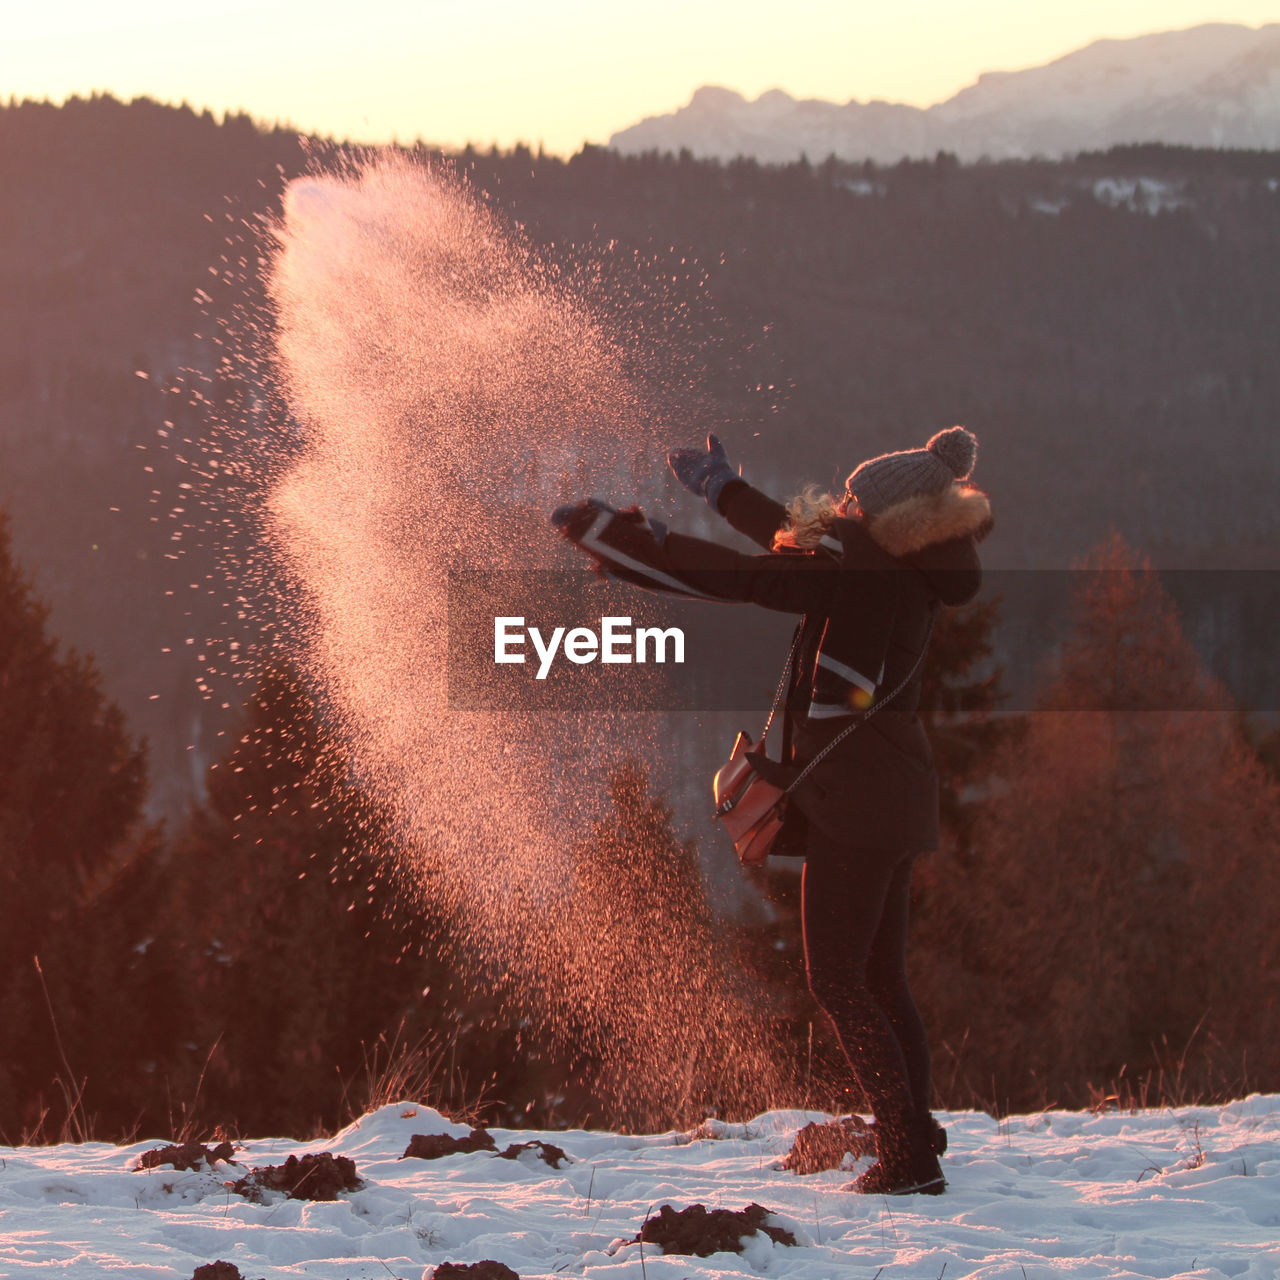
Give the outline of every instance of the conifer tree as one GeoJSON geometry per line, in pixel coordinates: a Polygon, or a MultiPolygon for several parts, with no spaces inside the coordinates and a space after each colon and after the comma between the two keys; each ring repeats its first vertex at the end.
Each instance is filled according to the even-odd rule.
{"type": "Polygon", "coordinates": [[[972,825],[979,805],[965,793],[988,780],[997,747],[1014,729],[1016,722],[995,716],[1003,700],[1002,669],[993,663],[993,634],[999,618],[999,600],[983,599],[955,609],[942,609],[937,616],[923,678],[918,713],[930,739],[939,776],[941,822],[948,848],[963,856],[968,848],[972,825]]]}
{"type": "Polygon", "coordinates": [[[671,828],[671,808],[650,792],[647,770],[633,759],[619,764],[610,775],[611,812],[576,850],[576,880],[565,918],[556,922],[569,946],[567,982],[585,1004],[583,1020],[569,1031],[580,1050],[570,1067],[592,1117],[614,1126],[645,1127],[697,1120],[711,1110],[756,1105],[773,1084],[773,1052],[753,1003],[754,990],[742,984],[709,902],[692,842],[679,842],[671,828]]]}
{"type": "Polygon", "coordinates": [[[120,709],[105,697],[94,662],[76,653],[63,654],[48,630],[48,613],[13,560],[6,518],[0,515],[0,1026],[0,1127],[13,1138],[25,1130],[47,1134],[89,1124],[89,1111],[111,1106],[134,1058],[122,1037],[143,1011],[130,1006],[126,971],[134,968],[139,903],[112,896],[123,880],[141,881],[157,849],[155,833],[144,830],[142,811],[146,781],[144,749],[129,737],[120,709]]]}
{"type": "Polygon", "coordinates": [[[175,850],[173,915],[181,930],[192,994],[191,1019],[193,1049],[175,1078],[191,1097],[202,1070],[201,1112],[225,1125],[295,1132],[341,1123],[362,1100],[344,1095],[378,1046],[404,1040],[404,1025],[420,1026],[432,1016],[419,999],[422,989],[444,990],[437,966],[422,957],[420,924],[408,911],[395,911],[395,888],[380,857],[389,835],[385,813],[358,784],[341,738],[331,730],[296,670],[282,664],[265,671],[226,756],[209,771],[207,802],[195,812],[175,850]]]}
{"type": "Polygon", "coordinates": [[[999,793],[978,824],[972,867],[952,871],[937,892],[954,906],[953,963],[942,958],[932,971],[929,994],[939,1039],[957,1046],[968,1036],[965,1062],[956,1065],[979,1095],[1020,1106],[1087,1101],[1089,1091],[1121,1077],[1154,1079],[1177,1063],[1183,1087],[1239,1089],[1243,1062],[1274,1085],[1280,1064],[1274,1014],[1280,986],[1280,956],[1271,914],[1280,886],[1276,857],[1280,826],[1276,792],[1182,632],[1175,609],[1146,560],[1114,535],[1083,564],[1071,635],[1022,737],[998,761],[999,793]]]}

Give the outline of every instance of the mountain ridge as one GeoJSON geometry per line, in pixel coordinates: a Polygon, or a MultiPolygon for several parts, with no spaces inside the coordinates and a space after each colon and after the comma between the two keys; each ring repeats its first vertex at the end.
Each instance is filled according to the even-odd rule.
{"type": "Polygon", "coordinates": [[[1103,38],[1039,66],[1015,71],[990,71],[943,102],[924,108],[878,100],[840,104],[817,99],[797,99],[780,89],[770,89],[752,101],[734,89],[709,84],[695,90],[688,104],[674,112],[647,118],[612,135],[609,146],[625,154],[687,150],[699,158],[727,160],[746,155],[764,162],[789,163],[802,157],[891,162],[949,151],[962,160],[1055,157],[1131,143],[1155,142],[1202,147],[1280,148],[1280,22],[1253,28],[1241,24],[1209,23],[1125,39],[1103,38]]]}

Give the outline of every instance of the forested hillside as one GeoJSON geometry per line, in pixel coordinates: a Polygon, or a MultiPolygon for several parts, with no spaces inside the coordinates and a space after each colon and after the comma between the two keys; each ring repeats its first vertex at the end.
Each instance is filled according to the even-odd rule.
{"type": "MultiPolygon", "coordinates": [[[[649,753],[598,778],[602,815],[565,832],[544,865],[573,871],[531,933],[568,937],[601,976],[590,1019],[554,1018],[489,951],[478,959],[436,887],[488,849],[436,840],[430,811],[419,862],[398,863],[396,817],[317,688],[283,655],[245,665],[257,687],[240,688],[226,673],[272,623],[272,564],[233,501],[206,508],[191,483],[232,422],[240,433],[230,486],[251,483],[287,408],[227,335],[266,311],[257,273],[260,240],[291,176],[346,159],[340,148],[180,109],[99,99],[0,108],[0,551],[0,901],[6,957],[0,996],[0,1137],[116,1136],[139,1124],[191,1134],[222,1126],[314,1133],[393,1095],[421,1089],[504,1121],[668,1127],[707,1112],[754,1114],[762,1100],[857,1106],[833,1044],[803,985],[793,874],[772,869],[728,911],[713,898],[733,854],[708,830],[706,780],[736,725],[656,719],[619,746],[649,753]],[[675,951],[695,974],[646,1009],[635,994],[636,957],[654,974],[675,951]],[[701,984],[731,993],[747,1033],[729,1047],[701,984]]],[[[587,150],[567,161],[517,151],[442,158],[526,236],[527,255],[617,336],[638,395],[683,443],[716,429],[748,476],[781,495],[810,480],[837,485],[857,461],[963,421],[982,438],[977,476],[997,514],[985,559],[1036,585],[1090,552],[1054,631],[999,589],[939,622],[921,706],[943,777],[943,846],[918,877],[915,950],[943,1105],[991,1108],[1233,1097],[1280,1081],[1276,736],[1257,751],[1212,677],[1218,658],[1271,677],[1275,604],[1236,589],[1278,568],[1280,155],[1140,148],[1053,164],[725,165],[587,150]],[[1148,561],[1208,569],[1208,608],[1187,628],[1148,561]],[[1002,703],[1011,618],[1029,654],[1058,659],[1034,697],[1002,703]]],[[[626,478],[683,524],[708,529],[706,508],[660,486],[661,458],[642,456],[626,478]]],[[[497,494],[514,478],[445,457],[442,470],[497,494]]],[[[715,653],[747,647],[726,622],[715,653]]]]}
{"type": "MultiPolygon", "coordinates": [[[[1015,567],[1066,566],[1113,527],[1165,565],[1273,567],[1280,556],[1280,521],[1271,497],[1280,463],[1280,361],[1280,155],[1141,147],[1059,163],[957,164],[951,157],[894,166],[716,164],[588,149],[567,161],[529,154],[462,154],[457,165],[553,259],[597,262],[598,305],[631,326],[642,322],[646,291],[688,296],[687,331],[671,339],[697,355],[701,389],[715,394],[715,421],[688,421],[686,439],[717,427],[748,475],[781,492],[811,480],[835,484],[863,456],[917,444],[938,427],[962,421],[981,435],[980,481],[994,495],[998,519],[988,559],[1015,567]]],[[[94,100],[0,107],[0,498],[12,511],[15,547],[53,607],[54,630],[99,657],[107,685],[152,744],[155,780],[164,805],[177,804],[206,761],[225,690],[198,687],[227,606],[208,547],[172,540],[182,523],[183,438],[194,438],[221,389],[214,317],[235,302],[216,281],[254,263],[244,227],[277,207],[283,183],[308,165],[308,149],[295,135],[149,103],[94,100]]]]}

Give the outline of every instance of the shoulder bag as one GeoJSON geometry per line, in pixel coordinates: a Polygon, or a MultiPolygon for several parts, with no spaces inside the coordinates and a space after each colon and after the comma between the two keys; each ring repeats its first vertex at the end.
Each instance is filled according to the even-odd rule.
{"type": "Polygon", "coordinates": [[[714,816],[730,836],[741,865],[754,868],[763,864],[783,827],[788,796],[819,763],[868,718],[895,698],[917,674],[923,662],[932,632],[936,611],[931,613],[929,628],[920,652],[909,672],[890,693],[862,712],[813,757],[785,788],[770,782],[758,772],[749,755],[755,746],[761,752],[765,751],[767,735],[788,688],[801,634],[798,630],[782,673],[770,712],[758,743],[754,743],[745,731],[737,733],[729,759],[716,773],[713,780],[714,816]]]}

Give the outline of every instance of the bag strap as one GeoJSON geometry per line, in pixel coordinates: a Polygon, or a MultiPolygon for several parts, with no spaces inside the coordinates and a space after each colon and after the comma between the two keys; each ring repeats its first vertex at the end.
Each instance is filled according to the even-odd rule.
{"type": "Polygon", "coordinates": [[[769,714],[758,741],[760,746],[764,746],[771,726],[788,688],[792,667],[797,654],[803,630],[803,624],[798,624],[796,630],[792,645],[782,671],[769,714]]]}
{"type": "MultiPolygon", "coordinates": [[[[783,791],[784,796],[788,794],[853,731],[902,692],[919,671],[927,653],[937,613],[936,603],[931,609],[928,628],[922,647],[910,671],[885,698],[879,700],[857,717],[854,722],[847,726],[810,760],[792,782],[783,791]]],[[[788,670],[795,652],[793,645],[792,656],[788,658],[788,670]]]]}

